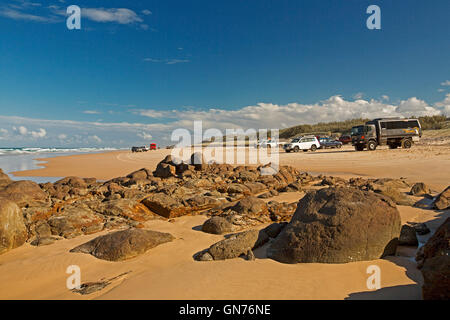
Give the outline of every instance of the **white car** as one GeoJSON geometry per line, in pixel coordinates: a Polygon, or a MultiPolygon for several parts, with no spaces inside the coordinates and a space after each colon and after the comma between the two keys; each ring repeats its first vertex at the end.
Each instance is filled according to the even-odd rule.
{"type": "Polygon", "coordinates": [[[284,150],[289,153],[289,152],[293,151],[294,152],[298,152],[301,150],[305,151],[305,152],[309,150],[314,151],[315,151],[320,147],[320,143],[319,142],[315,136],[303,136],[305,137],[293,138],[291,142],[284,145],[284,150]]]}
{"type": "Polygon", "coordinates": [[[256,148],[277,148],[279,145],[278,141],[268,139],[270,140],[262,140],[258,141],[255,145],[256,148]]]}

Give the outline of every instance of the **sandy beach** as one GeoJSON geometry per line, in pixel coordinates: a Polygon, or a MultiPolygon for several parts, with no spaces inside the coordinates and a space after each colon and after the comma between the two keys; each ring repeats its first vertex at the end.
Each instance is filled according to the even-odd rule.
{"type": "MultiPolygon", "coordinates": [[[[186,216],[169,220],[153,220],[143,223],[146,229],[171,233],[176,239],[172,242],[161,245],[138,257],[123,262],[110,262],[98,259],[90,255],[68,252],[72,248],[107,232],[60,240],[50,246],[34,247],[27,243],[0,256],[0,299],[421,299],[422,276],[414,260],[416,247],[398,247],[397,255],[378,260],[338,264],[283,264],[267,258],[265,245],[255,251],[256,260],[253,264],[241,258],[204,263],[193,260],[193,255],[223,238],[223,236],[204,233],[198,229],[208,217],[202,216],[186,216]],[[92,294],[84,296],[66,289],[66,268],[71,265],[81,266],[82,282],[93,282],[117,277],[108,287],[92,294]],[[367,288],[367,266],[375,265],[381,268],[381,290],[371,290],[367,288]]],[[[404,177],[413,182],[425,182],[438,192],[448,185],[448,173],[442,171],[450,166],[450,149],[438,146],[418,146],[410,150],[395,150],[381,149],[374,152],[354,152],[349,146],[339,150],[322,150],[315,153],[280,153],[280,165],[293,165],[302,171],[345,177],[404,177]]],[[[160,150],[134,154],[126,151],[48,158],[42,169],[18,172],[16,176],[68,176],[93,177],[103,180],[125,175],[132,171],[145,167],[153,170],[157,164],[171,150],[160,150]]],[[[406,206],[398,206],[402,222],[426,222],[432,232],[450,215],[450,211],[435,211],[406,206]]],[[[296,203],[305,194],[301,192],[291,192],[269,199],[296,203]]],[[[431,234],[419,237],[420,243],[425,243],[431,234]]]]}

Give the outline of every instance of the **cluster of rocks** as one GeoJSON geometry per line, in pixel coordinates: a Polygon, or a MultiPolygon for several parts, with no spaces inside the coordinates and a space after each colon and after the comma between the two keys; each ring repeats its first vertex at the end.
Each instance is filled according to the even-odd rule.
{"type": "Polygon", "coordinates": [[[287,221],[295,210],[295,205],[271,201],[266,205],[264,201],[254,196],[264,193],[273,195],[294,190],[290,186],[313,181],[313,177],[306,173],[302,173],[291,167],[281,167],[275,175],[265,175],[271,170],[270,165],[257,167],[240,166],[236,167],[223,164],[202,164],[201,154],[192,154],[192,165],[167,156],[153,172],[144,168],[123,176],[102,183],[93,178],[66,177],[54,183],[44,183],[40,184],[30,181],[13,181],[0,170],[0,197],[1,201],[0,230],[0,237],[5,238],[0,244],[0,253],[22,245],[26,240],[34,245],[48,245],[61,238],[71,238],[85,234],[91,234],[104,230],[128,228],[142,228],[144,222],[153,219],[173,218],[188,215],[203,213],[225,217],[237,230],[258,224],[273,221],[287,221]]]}

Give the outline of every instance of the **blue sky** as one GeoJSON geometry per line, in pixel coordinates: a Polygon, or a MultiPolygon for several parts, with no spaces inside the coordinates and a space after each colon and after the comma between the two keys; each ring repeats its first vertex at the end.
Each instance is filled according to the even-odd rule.
{"type": "Polygon", "coordinates": [[[449,0],[419,1],[310,0],[188,1],[163,0],[153,1],[69,1],[11,0],[0,4],[0,146],[97,146],[120,147],[152,141],[167,145],[172,129],[182,127],[192,129],[192,120],[203,120],[205,127],[277,128],[304,123],[339,120],[361,116],[444,114],[450,113],[450,25],[448,17],[450,6],[449,0]],[[82,8],[82,30],[67,30],[65,9],[73,3],[82,8]],[[381,30],[370,30],[366,28],[367,6],[375,4],[381,8],[381,30]]]}

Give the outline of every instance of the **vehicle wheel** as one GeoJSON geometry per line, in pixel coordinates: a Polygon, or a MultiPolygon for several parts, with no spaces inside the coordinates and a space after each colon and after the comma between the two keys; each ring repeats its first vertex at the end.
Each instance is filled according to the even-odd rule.
{"type": "Polygon", "coordinates": [[[364,149],[364,145],[355,145],[355,150],[358,151],[363,151],[364,149]]]}
{"type": "Polygon", "coordinates": [[[343,146],[340,144],[336,146],[338,147],[337,148],[339,149],[343,146]]]}
{"type": "Polygon", "coordinates": [[[313,152],[317,150],[317,146],[316,145],[312,145],[311,147],[311,151],[313,152]]]}
{"type": "Polygon", "coordinates": [[[294,152],[299,152],[299,150],[300,150],[298,146],[297,146],[295,147],[294,148],[294,152]]]}
{"type": "Polygon", "coordinates": [[[402,148],[407,149],[411,148],[412,144],[412,141],[410,139],[406,139],[402,141],[402,148]]]}
{"type": "Polygon", "coordinates": [[[367,147],[369,151],[373,151],[376,150],[377,146],[376,142],[374,141],[369,141],[367,147]]]}
{"type": "Polygon", "coordinates": [[[290,153],[292,151],[290,150],[286,150],[285,149],[286,153],[290,153]]]}

